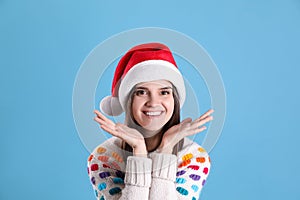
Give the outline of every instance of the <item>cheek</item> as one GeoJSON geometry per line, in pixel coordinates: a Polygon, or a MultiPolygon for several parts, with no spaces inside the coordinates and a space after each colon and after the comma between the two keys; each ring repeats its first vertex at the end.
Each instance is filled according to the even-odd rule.
{"type": "Polygon", "coordinates": [[[165,102],[165,106],[167,109],[169,114],[172,115],[174,111],[174,99],[172,98],[170,99],[169,100],[165,102]]]}
{"type": "Polygon", "coordinates": [[[136,118],[137,115],[139,110],[140,110],[140,108],[142,104],[141,100],[137,99],[138,98],[133,98],[132,103],[131,109],[133,110],[131,110],[134,118],[136,118]]]}
{"type": "Polygon", "coordinates": [[[135,118],[137,109],[136,104],[134,101],[132,102],[131,111],[134,118],[135,118]]]}

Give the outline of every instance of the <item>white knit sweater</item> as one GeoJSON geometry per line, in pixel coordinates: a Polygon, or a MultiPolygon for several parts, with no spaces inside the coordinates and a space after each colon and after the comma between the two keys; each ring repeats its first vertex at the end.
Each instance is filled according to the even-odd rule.
{"type": "Polygon", "coordinates": [[[177,156],[172,154],[150,153],[147,158],[132,156],[127,157],[125,152],[121,148],[121,140],[117,138],[113,137],[97,147],[88,158],[88,173],[96,196],[98,200],[114,200],[118,199],[127,200],[155,200],[159,199],[170,200],[182,199],[197,200],[208,175],[210,168],[210,159],[206,151],[200,146],[185,137],[182,150],[178,152],[177,156]]]}

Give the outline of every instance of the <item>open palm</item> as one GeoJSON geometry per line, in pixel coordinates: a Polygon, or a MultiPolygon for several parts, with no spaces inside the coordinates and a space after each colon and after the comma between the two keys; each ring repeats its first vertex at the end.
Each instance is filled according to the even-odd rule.
{"type": "Polygon", "coordinates": [[[185,137],[188,136],[196,134],[205,130],[207,126],[202,126],[206,123],[214,119],[211,115],[214,111],[211,109],[205,113],[195,120],[193,122],[191,118],[187,118],[185,119],[180,123],[171,127],[165,132],[160,145],[158,149],[159,152],[166,153],[171,153],[173,149],[174,146],[181,140],[185,137]]]}
{"type": "Polygon", "coordinates": [[[147,154],[145,142],[143,135],[140,132],[133,128],[130,128],[124,124],[119,123],[115,123],[104,116],[102,113],[97,110],[93,111],[96,115],[95,119],[94,120],[99,123],[101,128],[112,135],[121,139],[127,143],[133,148],[134,154],[147,154]]]}

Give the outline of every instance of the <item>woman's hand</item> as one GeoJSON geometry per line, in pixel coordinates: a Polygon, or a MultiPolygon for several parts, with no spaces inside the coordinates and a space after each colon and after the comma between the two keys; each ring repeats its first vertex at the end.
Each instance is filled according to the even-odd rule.
{"type": "Polygon", "coordinates": [[[99,123],[101,128],[112,135],[117,137],[121,139],[130,145],[133,149],[133,155],[138,156],[142,156],[146,157],[147,153],[145,141],[143,135],[135,129],[129,127],[123,124],[119,123],[116,124],[112,121],[105,117],[102,113],[97,110],[93,112],[97,115],[94,119],[95,121],[99,123]]]}
{"type": "Polygon", "coordinates": [[[207,127],[203,126],[204,124],[214,119],[211,115],[214,111],[215,110],[210,109],[205,113],[195,120],[193,122],[191,118],[187,118],[185,119],[180,123],[170,128],[165,132],[160,145],[157,150],[158,152],[163,153],[172,153],[174,146],[182,139],[187,136],[193,135],[200,132],[204,131],[207,127]]]}

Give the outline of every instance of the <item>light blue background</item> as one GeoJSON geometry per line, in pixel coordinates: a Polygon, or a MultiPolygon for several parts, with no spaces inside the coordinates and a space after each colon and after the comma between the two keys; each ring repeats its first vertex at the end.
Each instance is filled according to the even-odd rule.
{"type": "Polygon", "coordinates": [[[201,196],[205,200],[227,199],[236,200],[269,199],[300,199],[299,183],[300,177],[300,165],[298,149],[299,137],[299,107],[300,95],[299,91],[300,43],[300,0],[247,1],[243,0],[212,1],[109,1],[93,0],[89,1],[31,0],[0,0],[0,89],[1,93],[0,106],[1,161],[0,166],[0,200],[35,199],[95,199],[89,182],[86,170],[87,151],[82,144],[77,134],[72,115],[72,90],[77,71],[84,59],[95,46],[109,37],[122,31],[134,28],[153,26],[173,29],[192,37],[206,49],[217,65],[222,75],[227,94],[227,114],[224,128],[220,140],[211,153],[213,167],[209,178],[201,196]]]}

